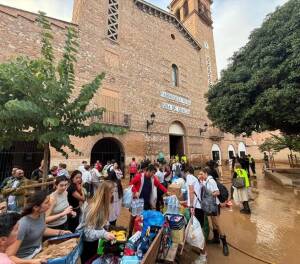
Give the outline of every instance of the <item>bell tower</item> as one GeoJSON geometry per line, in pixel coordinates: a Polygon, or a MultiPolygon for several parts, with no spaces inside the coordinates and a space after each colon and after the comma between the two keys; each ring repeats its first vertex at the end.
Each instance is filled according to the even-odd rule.
{"type": "Polygon", "coordinates": [[[207,81],[208,85],[214,84],[217,80],[217,71],[215,51],[213,31],[213,23],[211,13],[211,5],[213,4],[213,0],[172,0],[170,7],[171,13],[175,15],[189,31],[193,36],[200,44],[202,46],[201,59],[207,70],[207,81]]]}

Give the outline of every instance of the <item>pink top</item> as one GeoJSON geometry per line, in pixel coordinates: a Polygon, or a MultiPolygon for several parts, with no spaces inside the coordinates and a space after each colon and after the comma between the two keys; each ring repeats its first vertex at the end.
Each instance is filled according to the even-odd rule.
{"type": "Polygon", "coordinates": [[[8,256],[4,253],[0,253],[0,263],[3,264],[16,264],[10,260],[8,256]]]}

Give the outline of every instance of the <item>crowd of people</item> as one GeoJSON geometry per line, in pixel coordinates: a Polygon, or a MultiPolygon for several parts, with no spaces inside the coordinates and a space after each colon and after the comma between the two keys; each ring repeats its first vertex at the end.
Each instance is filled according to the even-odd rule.
{"type": "MultiPolygon", "coordinates": [[[[121,213],[122,203],[124,192],[123,188],[125,175],[116,161],[112,160],[103,165],[98,161],[91,166],[84,160],[77,170],[69,173],[66,164],[52,167],[49,171],[49,179],[54,180],[54,186],[45,190],[36,192],[28,198],[24,207],[24,192],[21,187],[25,185],[27,180],[24,176],[24,171],[19,168],[13,168],[11,177],[4,180],[1,185],[2,200],[0,204],[0,210],[5,211],[0,216],[0,263],[7,264],[33,264],[44,263],[44,259],[31,259],[42,250],[42,242],[44,237],[55,236],[76,232],[82,232],[84,245],[81,259],[83,264],[96,254],[99,239],[104,238],[108,240],[115,240],[114,235],[106,230],[108,226],[115,226],[121,213]],[[7,206],[7,210],[2,206],[4,202],[7,206]]],[[[210,161],[195,174],[194,168],[188,164],[187,157],[175,155],[168,164],[162,157],[153,162],[146,158],[138,163],[133,157],[128,167],[128,173],[133,196],[144,200],[144,210],[156,210],[161,211],[163,206],[163,195],[173,195],[167,188],[173,181],[182,184],[182,192],[183,202],[190,209],[190,213],[197,218],[203,228],[204,224],[205,213],[202,208],[203,192],[208,193],[215,198],[218,209],[217,214],[210,216],[213,229],[213,239],[207,243],[219,244],[222,242],[224,256],[229,256],[229,251],[224,230],[219,225],[221,209],[227,203],[220,198],[221,194],[218,167],[218,162],[210,161]]],[[[232,186],[232,196],[244,205],[240,213],[250,214],[250,210],[248,201],[249,175],[250,167],[255,174],[255,161],[248,155],[249,166],[242,158],[237,158],[232,164],[233,179],[242,179],[245,184],[241,187],[232,186]]],[[[42,178],[43,170],[43,163],[41,166],[32,172],[31,179],[38,180],[42,178]]],[[[207,255],[205,247],[195,263],[206,263],[207,255]]],[[[132,220],[128,231],[132,230],[132,220]]]]}

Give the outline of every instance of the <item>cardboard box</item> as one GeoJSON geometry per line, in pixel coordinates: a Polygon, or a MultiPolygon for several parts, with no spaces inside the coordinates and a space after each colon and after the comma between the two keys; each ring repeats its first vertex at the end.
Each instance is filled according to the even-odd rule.
{"type": "Polygon", "coordinates": [[[181,186],[177,184],[173,183],[170,186],[169,184],[168,190],[172,195],[176,195],[178,199],[179,200],[180,200],[182,196],[181,191],[181,186]]]}

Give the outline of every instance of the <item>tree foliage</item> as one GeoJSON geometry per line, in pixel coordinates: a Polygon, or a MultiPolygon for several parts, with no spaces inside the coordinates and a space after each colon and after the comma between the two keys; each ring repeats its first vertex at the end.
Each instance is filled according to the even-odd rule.
{"type": "Polygon", "coordinates": [[[245,132],[249,135],[254,131],[259,132],[267,130],[273,131],[278,129],[282,132],[288,134],[300,134],[300,11],[300,0],[291,0],[283,6],[267,17],[261,27],[253,31],[249,38],[249,42],[237,52],[233,56],[227,69],[223,71],[220,81],[210,89],[207,95],[208,101],[207,110],[210,118],[216,126],[225,131],[235,134],[240,134],[245,132]]]}
{"type": "Polygon", "coordinates": [[[300,150],[300,135],[272,135],[272,137],[266,139],[264,143],[259,146],[259,148],[262,152],[266,151],[270,152],[270,151],[274,152],[278,152],[285,149],[289,149],[292,155],[293,150],[295,152],[299,152],[300,150]]]}
{"type": "MultiPolygon", "coordinates": [[[[59,60],[55,59],[53,48],[53,37],[50,22],[46,19],[45,14],[41,13],[38,20],[41,30],[41,56],[36,59],[31,59],[27,57],[19,57],[11,62],[0,64],[0,147],[7,147],[18,141],[36,141],[48,151],[50,146],[54,147],[57,151],[61,152],[64,156],[68,157],[67,149],[78,154],[81,152],[71,143],[71,136],[80,137],[85,137],[95,135],[99,133],[122,133],[126,131],[123,128],[98,122],[93,122],[93,120],[100,120],[105,108],[88,109],[88,105],[99,88],[104,77],[104,73],[97,75],[94,80],[80,88],[77,96],[75,96],[75,73],[74,68],[79,47],[78,40],[78,33],[75,28],[69,27],[66,32],[66,39],[62,58],[59,60]]],[[[46,158],[45,161],[45,169],[48,166],[46,158]]]]}

